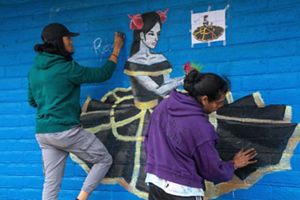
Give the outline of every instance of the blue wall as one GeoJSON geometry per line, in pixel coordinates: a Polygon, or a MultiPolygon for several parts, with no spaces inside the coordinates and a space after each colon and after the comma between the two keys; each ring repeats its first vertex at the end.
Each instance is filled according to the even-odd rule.
{"type": "MultiPolygon", "coordinates": [[[[98,66],[108,57],[108,52],[96,55],[93,49],[93,41],[100,36],[102,40],[102,49],[110,48],[113,38],[113,32],[118,30],[126,33],[127,39],[118,68],[112,79],[103,84],[83,86],[82,91],[82,102],[89,95],[97,99],[108,91],[116,87],[129,87],[128,79],[122,72],[124,61],[128,56],[132,35],[128,25],[129,21],[127,14],[132,14],[160,9],[170,8],[167,21],[164,25],[157,50],[163,52],[174,66],[174,76],[182,75],[182,65],[187,61],[196,61],[205,65],[205,71],[212,71],[228,76],[232,84],[232,91],[235,99],[255,91],[261,92],[266,104],[287,104],[293,106],[293,122],[300,122],[300,27],[299,23],[300,15],[300,0],[209,0],[158,0],[154,1],[122,0],[109,1],[89,0],[60,1],[18,0],[7,1],[1,0],[0,5],[0,158],[0,199],[40,199],[43,177],[40,151],[34,137],[34,110],[27,105],[27,73],[31,66],[34,55],[32,48],[34,44],[40,42],[40,32],[43,26],[51,22],[60,22],[65,24],[72,30],[80,32],[81,36],[74,39],[76,51],[75,58],[79,63],[89,66],[98,66]],[[197,45],[191,49],[190,38],[190,11],[203,12],[207,10],[208,5],[212,5],[212,10],[223,9],[229,2],[230,6],[227,14],[227,47],[221,43],[213,44],[210,48],[205,45],[197,45]]],[[[300,148],[297,148],[292,159],[292,166],[293,170],[268,174],[248,190],[238,190],[225,195],[218,199],[293,200],[300,199],[300,148]]],[[[82,184],[85,174],[81,168],[69,160],[65,172],[60,199],[74,199],[82,184]]],[[[122,187],[113,185],[101,185],[93,194],[91,199],[139,199],[133,195],[125,191],[122,187]]]]}

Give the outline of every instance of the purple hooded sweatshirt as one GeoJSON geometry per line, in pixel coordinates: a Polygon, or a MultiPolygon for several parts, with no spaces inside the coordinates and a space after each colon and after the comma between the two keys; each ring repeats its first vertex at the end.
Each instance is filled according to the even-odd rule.
{"type": "Polygon", "coordinates": [[[145,139],[145,150],[147,158],[145,171],[166,180],[187,186],[205,189],[204,179],[217,183],[231,180],[234,172],[234,166],[232,161],[225,162],[221,160],[215,147],[218,137],[214,129],[213,125],[209,122],[207,114],[203,110],[200,104],[193,98],[187,94],[180,93],[174,90],[167,99],[163,100],[155,109],[151,117],[145,139]]]}

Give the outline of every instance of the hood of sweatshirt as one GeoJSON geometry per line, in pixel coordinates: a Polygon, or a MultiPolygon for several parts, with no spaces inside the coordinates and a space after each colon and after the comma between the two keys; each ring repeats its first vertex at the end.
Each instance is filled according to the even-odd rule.
{"type": "Polygon", "coordinates": [[[40,52],[42,53],[38,53],[38,54],[35,58],[34,67],[38,68],[39,69],[46,69],[50,68],[55,65],[61,63],[65,63],[66,61],[64,57],[59,55],[47,53],[45,52],[40,52]]]}
{"type": "Polygon", "coordinates": [[[170,115],[179,117],[190,116],[194,115],[199,116],[206,116],[208,115],[204,112],[202,107],[200,103],[199,103],[192,97],[186,93],[179,92],[175,90],[174,89],[171,93],[167,103],[168,112],[170,115]]]}

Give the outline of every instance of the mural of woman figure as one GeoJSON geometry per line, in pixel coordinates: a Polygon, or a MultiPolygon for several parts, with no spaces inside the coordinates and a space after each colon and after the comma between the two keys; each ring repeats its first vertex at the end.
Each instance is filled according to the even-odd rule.
{"type": "Polygon", "coordinates": [[[159,12],[151,12],[140,15],[138,14],[130,17],[131,19],[130,28],[134,30],[133,41],[130,56],[126,64],[124,72],[131,77],[131,83],[135,100],[135,105],[139,108],[152,108],[156,106],[158,102],[158,100],[167,95],[170,91],[183,83],[183,77],[171,79],[169,75],[172,70],[170,63],[167,60],[162,54],[152,53],[151,50],[155,48],[159,39],[162,24],[166,19],[166,12],[157,11],[159,12]]]}
{"type": "MultiPolygon", "coordinates": [[[[131,84],[132,88],[117,88],[105,95],[100,101],[96,100],[88,99],[83,106],[81,120],[84,127],[95,134],[106,146],[113,158],[114,162],[106,177],[109,182],[118,182],[126,188],[141,197],[146,198],[148,189],[145,183],[145,173],[144,171],[145,157],[143,149],[144,132],[153,109],[159,102],[175,88],[183,84],[183,77],[174,78],[170,78],[172,67],[164,55],[152,52],[158,43],[162,24],[166,21],[167,10],[165,11],[151,12],[130,16],[130,27],[133,31],[133,40],[130,55],[125,66],[124,73],[130,77],[131,84]]],[[[90,163],[81,163],[88,170],[90,163]]]]}

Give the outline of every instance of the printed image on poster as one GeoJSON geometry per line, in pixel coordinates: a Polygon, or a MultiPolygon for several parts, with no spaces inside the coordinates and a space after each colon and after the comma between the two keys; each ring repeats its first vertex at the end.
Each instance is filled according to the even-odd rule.
{"type": "Polygon", "coordinates": [[[205,43],[209,42],[224,41],[226,40],[225,30],[226,24],[225,19],[225,15],[226,9],[221,10],[199,13],[193,13],[191,16],[191,21],[192,27],[191,36],[192,44],[205,43]]]}

